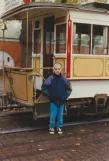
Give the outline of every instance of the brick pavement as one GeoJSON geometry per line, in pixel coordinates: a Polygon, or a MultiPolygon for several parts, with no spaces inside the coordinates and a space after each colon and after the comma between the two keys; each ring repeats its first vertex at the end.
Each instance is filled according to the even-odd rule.
{"type": "MultiPolygon", "coordinates": [[[[64,134],[60,136],[56,134],[52,136],[48,134],[48,130],[40,130],[36,131],[19,133],[0,135],[0,161],[109,161],[109,134],[108,136],[109,130],[109,123],[100,123],[98,124],[73,126],[64,128],[64,134]]],[[[11,121],[5,118],[5,123],[3,119],[4,118],[0,119],[0,128],[1,130],[1,125],[6,123],[6,126],[8,126],[7,121],[10,125],[11,121]]],[[[2,94],[3,88],[3,82],[1,78],[0,80],[0,91],[2,94]]]]}
{"type": "Polygon", "coordinates": [[[97,124],[77,126],[73,126],[64,128],[64,134],[59,136],[58,134],[53,135],[53,136],[49,135],[47,129],[45,130],[41,130],[29,132],[17,133],[4,135],[0,135],[0,161],[109,161],[109,134],[108,136],[109,130],[109,124],[101,123],[102,124],[97,124]]]}

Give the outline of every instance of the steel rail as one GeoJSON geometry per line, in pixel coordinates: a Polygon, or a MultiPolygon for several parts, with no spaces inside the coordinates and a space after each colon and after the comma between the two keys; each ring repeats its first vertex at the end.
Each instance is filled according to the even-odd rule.
{"type": "MultiPolygon", "coordinates": [[[[39,130],[48,129],[48,125],[44,125],[44,126],[35,127],[31,127],[17,128],[9,130],[0,130],[0,134],[6,134],[17,133],[21,132],[32,131],[39,130]]],[[[65,122],[64,127],[73,126],[81,125],[90,124],[98,123],[105,122],[109,122],[109,118],[103,118],[103,119],[88,121],[82,121],[72,122],[66,123],[65,122]]]]}

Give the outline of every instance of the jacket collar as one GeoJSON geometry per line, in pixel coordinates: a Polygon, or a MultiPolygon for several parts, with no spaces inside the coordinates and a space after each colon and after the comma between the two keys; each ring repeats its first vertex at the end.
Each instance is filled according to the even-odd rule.
{"type": "Polygon", "coordinates": [[[61,72],[60,75],[55,75],[57,74],[53,73],[53,76],[58,78],[61,77],[61,72]]]}

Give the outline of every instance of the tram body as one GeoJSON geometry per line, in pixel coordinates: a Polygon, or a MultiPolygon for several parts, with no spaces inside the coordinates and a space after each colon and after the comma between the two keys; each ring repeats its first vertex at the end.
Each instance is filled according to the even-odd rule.
{"type": "MultiPolygon", "coordinates": [[[[52,72],[53,63],[57,62],[61,63],[63,69],[62,73],[71,81],[73,91],[72,92],[66,103],[67,110],[73,109],[73,105],[82,104],[91,104],[94,100],[95,104],[95,112],[99,112],[99,100],[101,100],[104,108],[107,104],[109,95],[109,33],[109,21],[108,4],[94,3],[82,6],[78,6],[56,3],[32,3],[32,2],[24,6],[21,6],[3,15],[2,18],[5,20],[11,20],[15,18],[19,20],[25,19],[33,21],[32,22],[32,68],[21,68],[5,66],[4,69],[4,84],[5,82],[4,90],[9,99],[10,98],[18,102],[18,103],[33,107],[33,113],[35,118],[45,117],[49,115],[49,102],[48,98],[41,93],[41,86],[45,78],[47,78],[52,72]]],[[[28,42],[29,37],[27,37],[28,42]]]]}

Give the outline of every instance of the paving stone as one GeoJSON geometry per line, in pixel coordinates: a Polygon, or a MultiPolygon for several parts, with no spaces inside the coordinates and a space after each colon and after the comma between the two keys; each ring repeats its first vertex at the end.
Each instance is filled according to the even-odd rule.
{"type": "MultiPolygon", "coordinates": [[[[81,125],[69,127],[64,128],[64,135],[60,137],[56,134],[52,136],[48,134],[48,130],[42,130],[18,133],[2,135],[0,135],[0,161],[109,161],[109,122],[105,123],[107,124],[101,123],[95,124],[81,125]]],[[[17,123],[15,122],[16,118],[16,117],[11,118],[9,117],[1,118],[0,116],[0,129],[2,125],[4,127],[9,127],[13,128],[13,126],[17,123]]],[[[2,85],[0,85],[0,89],[2,90],[3,86],[3,81],[1,80],[2,85]]]]}

